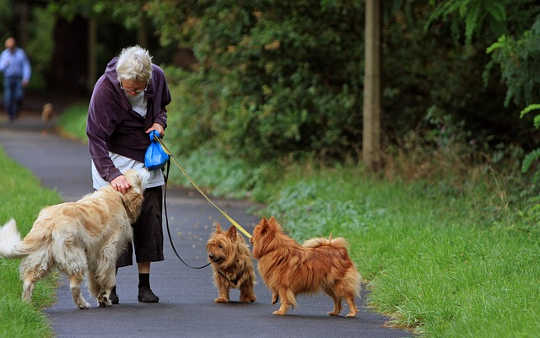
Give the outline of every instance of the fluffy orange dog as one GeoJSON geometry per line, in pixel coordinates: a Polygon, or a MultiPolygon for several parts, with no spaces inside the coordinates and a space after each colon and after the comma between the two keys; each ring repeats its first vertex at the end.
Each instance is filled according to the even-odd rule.
{"type": "Polygon", "coordinates": [[[218,296],[215,300],[216,303],[225,303],[229,302],[229,289],[236,288],[240,289],[240,302],[250,303],[256,300],[254,289],[255,275],[250,252],[243,238],[237,234],[236,228],[232,225],[227,232],[222,231],[220,225],[216,224],[216,229],[209,239],[206,246],[209,258],[213,269],[214,281],[218,291],[218,296]]]}
{"type": "Polygon", "coordinates": [[[255,228],[252,239],[254,257],[258,260],[258,269],[265,283],[272,293],[272,301],[274,305],[280,298],[281,302],[280,309],[272,313],[278,315],[285,315],[289,307],[296,305],[295,295],[302,293],[313,293],[321,290],[328,294],[334,301],[334,310],[328,314],[336,317],[341,311],[342,298],[346,299],[350,310],[346,317],[354,317],[358,312],[353,298],[359,294],[360,284],[360,276],[349,256],[346,248],[347,244],[343,238],[330,239],[322,238],[311,239],[300,245],[291,238],[284,234],[282,228],[272,216],[269,220],[263,218],[255,228]]]}

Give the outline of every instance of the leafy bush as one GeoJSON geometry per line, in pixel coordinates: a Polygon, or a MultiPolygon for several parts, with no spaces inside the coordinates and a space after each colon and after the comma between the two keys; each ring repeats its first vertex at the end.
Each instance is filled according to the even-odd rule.
{"type": "Polygon", "coordinates": [[[150,10],[162,23],[164,40],[175,40],[192,47],[201,63],[195,75],[189,79],[205,85],[209,88],[189,88],[194,99],[183,98],[183,113],[192,116],[195,111],[203,122],[192,133],[217,137],[216,146],[249,159],[262,159],[293,151],[313,150],[327,153],[340,152],[357,146],[361,129],[361,104],[362,54],[362,24],[357,19],[363,15],[362,2],[337,1],[309,2],[259,1],[243,3],[228,1],[188,3],[182,2],[154,3],[150,10]],[[173,18],[167,14],[169,6],[173,6],[177,16],[173,18]]]}
{"type": "Polygon", "coordinates": [[[31,87],[38,88],[47,88],[46,79],[47,72],[49,71],[54,47],[53,31],[55,22],[55,16],[48,10],[45,8],[37,7],[32,9],[33,21],[33,25],[30,25],[31,29],[31,37],[25,49],[31,61],[32,70],[31,87]]]}
{"type": "MultiPolygon", "coordinates": [[[[316,154],[331,159],[356,156],[360,153],[362,134],[363,29],[363,3],[350,1],[288,2],[258,0],[244,4],[224,0],[215,2],[186,3],[181,1],[149,2],[145,8],[161,28],[162,43],[192,47],[200,63],[190,72],[177,72],[181,79],[172,89],[178,127],[187,129],[178,133],[177,143],[183,145],[181,150],[192,149],[209,140],[224,153],[252,160],[284,157],[290,154],[316,154]]],[[[383,75],[384,79],[382,134],[387,144],[395,144],[412,129],[416,129],[434,110],[464,123],[463,128],[470,131],[469,140],[491,137],[490,146],[509,141],[517,134],[524,134],[531,128],[515,117],[515,106],[504,107],[503,84],[499,81],[496,69],[492,68],[491,80],[484,83],[483,72],[491,57],[483,52],[496,38],[496,31],[486,35],[478,34],[474,45],[463,45],[455,35],[454,28],[434,23],[431,16],[433,9],[428,3],[395,1],[385,7],[383,75]],[[429,30],[424,29],[431,19],[429,30]]],[[[508,17],[516,22],[515,13],[522,13],[518,10],[508,11],[508,17]]]]}
{"type": "Polygon", "coordinates": [[[512,99],[517,105],[536,103],[540,98],[540,64],[538,61],[540,57],[540,14],[536,19],[531,29],[524,32],[522,36],[516,39],[509,35],[503,35],[487,49],[487,52],[492,54],[492,61],[490,65],[499,64],[502,72],[502,77],[507,86],[507,90],[505,102],[507,105],[512,99]]]}

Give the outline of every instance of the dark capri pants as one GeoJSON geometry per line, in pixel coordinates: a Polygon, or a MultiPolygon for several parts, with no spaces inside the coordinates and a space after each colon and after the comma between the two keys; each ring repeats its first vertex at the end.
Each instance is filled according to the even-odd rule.
{"type": "Polygon", "coordinates": [[[164,261],[163,250],[162,210],[162,186],[146,188],[143,194],[144,197],[141,214],[135,223],[132,224],[133,230],[133,244],[129,243],[127,247],[119,257],[116,266],[119,267],[127,266],[133,264],[133,246],[135,248],[136,263],[164,261]]]}

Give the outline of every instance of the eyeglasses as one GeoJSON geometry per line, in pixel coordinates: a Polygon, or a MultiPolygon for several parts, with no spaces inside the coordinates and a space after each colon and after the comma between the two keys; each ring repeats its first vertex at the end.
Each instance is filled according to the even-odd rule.
{"type": "Polygon", "coordinates": [[[120,85],[120,88],[124,90],[127,93],[133,95],[137,95],[141,93],[141,92],[146,90],[148,85],[148,81],[146,84],[144,88],[126,88],[123,86],[121,81],[119,81],[120,85]]]}

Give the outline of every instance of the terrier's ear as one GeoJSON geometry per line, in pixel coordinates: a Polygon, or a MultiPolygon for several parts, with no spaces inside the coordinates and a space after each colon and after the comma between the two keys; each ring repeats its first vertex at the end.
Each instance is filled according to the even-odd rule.
{"type": "Polygon", "coordinates": [[[269,228],[269,225],[267,219],[263,217],[260,221],[258,225],[257,226],[260,230],[260,234],[263,235],[266,233],[269,228]]]}
{"type": "Polygon", "coordinates": [[[281,226],[276,219],[272,216],[269,221],[270,227],[273,231],[279,232],[283,232],[283,230],[281,226]]]}
{"type": "Polygon", "coordinates": [[[227,232],[227,237],[234,241],[236,240],[237,236],[237,232],[235,227],[231,225],[227,232]]]}
{"type": "Polygon", "coordinates": [[[272,227],[277,229],[279,226],[279,224],[278,224],[276,219],[272,216],[271,216],[269,220],[269,225],[273,226],[272,227]]]}
{"type": "Polygon", "coordinates": [[[216,233],[220,233],[222,232],[221,225],[219,223],[215,223],[215,231],[216,233]]]}

